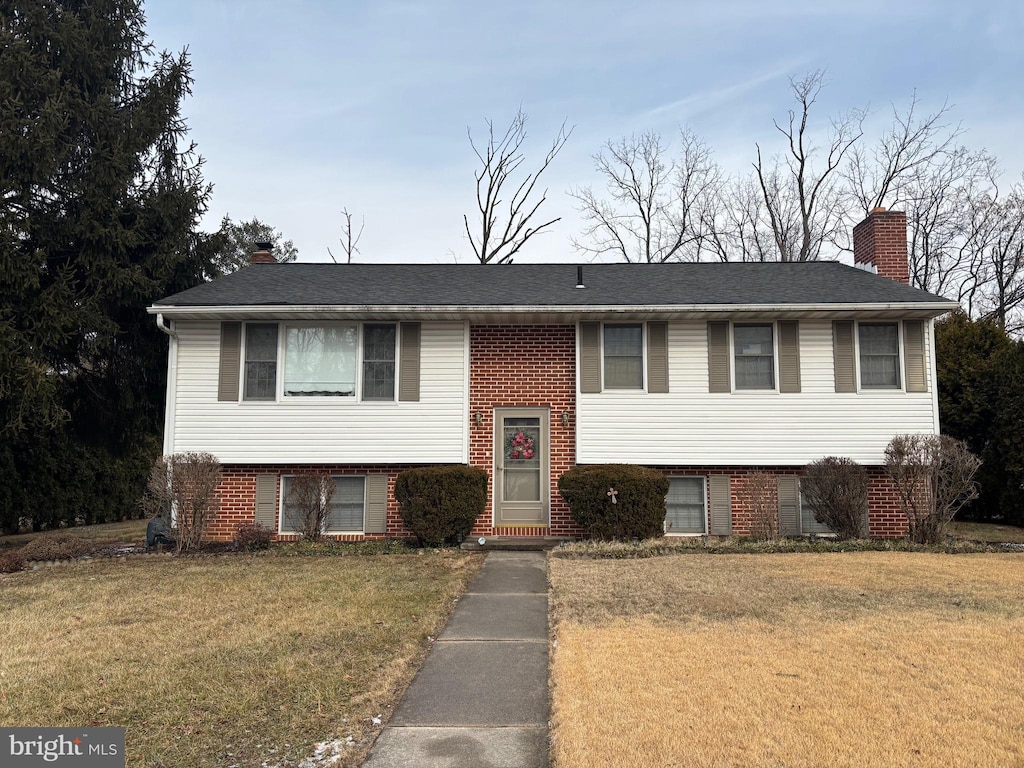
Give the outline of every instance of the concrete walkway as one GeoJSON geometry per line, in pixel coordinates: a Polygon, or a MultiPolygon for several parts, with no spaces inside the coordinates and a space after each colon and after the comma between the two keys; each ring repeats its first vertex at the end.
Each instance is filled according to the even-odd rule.
{"type": "Polygon", "coordinates": [[[364,768],[546,768],[548,764],[548,641],[546,564],[544,552],[491,552],[469,587],[364,764],[364,768]]]}

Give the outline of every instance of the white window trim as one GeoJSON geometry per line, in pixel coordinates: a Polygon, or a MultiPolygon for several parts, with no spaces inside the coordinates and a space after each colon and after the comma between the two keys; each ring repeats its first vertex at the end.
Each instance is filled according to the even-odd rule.
{"type": "Polygon", "coordinates": [[[244,405],[257,407],[278,404],[282,378],[282,367],[280,363],[282,356],[281,322],[275,321],[266,321],[254,320],[242,322],[239,360],[238,385],[238,402],[244,405]],[[271,398],[245,399],[246,362],[248,339],[248,326],[253,325],[274,325],[278,325],[277,344],[277,359],[275,363],[275,396],[271,398]]]}
{"type": "MultiPolygon", "coordinates": [[[[324,530],[321,535],[331,536],[352,535],[365,535],[366,507],[366,475],[354,474],[332,473],[331,478],[350,478],[357,477],[363,479],[363,527],[358,530],[324,530]]],[[[286,496],[286,480],[297,476],[295,473],[280,475],[280,485],[278,519],[278,533],[284,535],[301,535],[301,531],[283,530],[285,500],[286,496]]]]}
{"type": "Polygon", "coordinates": [[[701,479],[703,488],[703,517],[704,529],[703,533],[684,532],[672,531],[668,528],[667,513],[667,496],[666,499],[666,520],[662,522],[666,536],[671,536],[683,538],[688,538],[707,536],[709,529],[708,481],[707,475],[669,475],[668,478],[670,482],[674,479],[701,479]]]}
{"type": "Polygon", "coordinates": [[[647,323],[643,321],[633,321],[609,322],[601,321],[600,348],[601,393],[605,392],[631,394],[646,393],[648,384],[647,377],[648,343],[647,323]],[[639,325],[641,329],[641,387],[637,388],[610,387],[606,386],[605,363],[605,345],[604,340],[605,326],[634,326],[639,325]]]}
{"type": "Polygon", "coordinates": [[[854,334],[854,351],[857,393],[874,394],[882,394],[900,393],[906,391],[906,380],[904,357],[905,347],[903,331],[903,322],[899,320],[888,320],[855,321],[854,334]],[[898,349],[897,360],[897,374],[899,378],[899,387],[863,387],[861,375],[860,334],[861,324],[866,325],[878,325],[895,324],[897,328],[898,349]]]}
{"type": "Polygon", "coordinates": [[[751,320],[739,322],[730,321],[729,325],[728,342],[730,375],[731,393],[734,394],[759,396],[779,394],[780,390],[779,373],[778,335],[777,321],[772,320],[761,321],[751,320]],[[735,355],[735,326],[756,326],[758,325],[769,325],[772,329],[772,348],[773,388],[738,388],[736,380],[735,355]]]}
{"type": "Polygon", "coordinates": [[[401,335],[399,322],[386,321],[291,321],[287,320],[271,321],[254,321],[243,321],[239,377],[239,403],[249,406],[286,405],[291,406],[314,405],[322,406],[326,404],[349,407],[363,403],[382,406],[397,406],[400,379],[401,335]],[[342,327],[355,325],[357,329],[357,345],[355,367],[355,393],[352,397],[340,396],[284,396],[284,385],[286,358],[286,341],[288,328],[342,327]],[[274,399],[258,399],[248,400],[244,398],[245,368],[245,351],[249,324],[265,325],[274,324],[278,325],[276,376],[276,390],[274,399]],[[363,399],[364,325],[389,325],[395,328],[395,370],[393,395],[391,399],[363,399]]]}

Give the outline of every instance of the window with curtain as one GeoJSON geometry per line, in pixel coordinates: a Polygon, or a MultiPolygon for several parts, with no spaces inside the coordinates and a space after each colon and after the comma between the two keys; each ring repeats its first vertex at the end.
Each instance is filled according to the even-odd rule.
{"type": "Polygon", "coordinates": [[[272,400],[276,399],[277,383],[277,366],[278,324],[259,324],[251,323],[245,325],[245,354],[243,400],[272,400]]]}
{"type": "Polygon", "coordinates": [[[858,325],[861,388],[900,388],[899,357],[899,336],[897,323],[862,323],[858,325]]]}
{"type": "Polygon", "coordinates": [[[284,396],[354,397],[356,393],[356,368],[358,333],[358,325],[338,325],[334,326],[289,326],[286,331],[285,344],[285,373],[284,396]]]}
{"type": "Polygon", "coordinates": [[[363,379],[362,400],[395,400],[395,373],[396,325],[374,325],[366,324],[363,329],[363,379]]]}
{"type": "Polygon", "coordinates": [[[604,335],[604,389],[643,389],[643,333],[641,324],[629,325],[604,325],[604,335]]]}
{"type": "Polygon", "coordinates": [[[667,533],[681,533],[702,534],[706,533],[705,479],[701,477],[671,477],[669,481],[669,491],[666,498],[666,510],[665,529],[667,533]]]}
{"type": "Polygon", "coordinates": [[[774,363],[773,326],[768,324],[734,325],[735,389],[775,389],[774,363]]]}

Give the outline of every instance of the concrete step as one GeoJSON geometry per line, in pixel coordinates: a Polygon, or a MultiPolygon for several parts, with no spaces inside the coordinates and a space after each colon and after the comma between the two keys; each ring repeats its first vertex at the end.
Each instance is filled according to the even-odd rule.
{"type": "Polygon", "coordinates": [[[560,544],[573,541],[572,537],[543,536],[525,537],[485,537],[482,545],[478,538],[469,538],[461,543],[460,548],[465,551],[542,551],[557,548],[560,544]]]}

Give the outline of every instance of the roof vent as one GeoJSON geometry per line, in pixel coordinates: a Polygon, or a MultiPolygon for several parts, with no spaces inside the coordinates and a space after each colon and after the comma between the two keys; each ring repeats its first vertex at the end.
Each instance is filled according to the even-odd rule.
{"type": "Polygon", "coordinates": [[[575,287],[577,289],[582,289],[586,287],[583,281],[583,267],[578,265],[577,270],[577,283],[575,287]]]}

